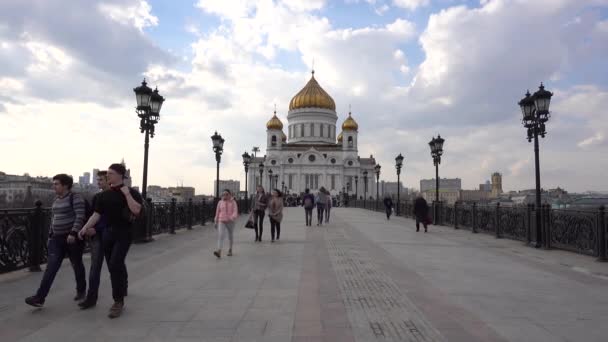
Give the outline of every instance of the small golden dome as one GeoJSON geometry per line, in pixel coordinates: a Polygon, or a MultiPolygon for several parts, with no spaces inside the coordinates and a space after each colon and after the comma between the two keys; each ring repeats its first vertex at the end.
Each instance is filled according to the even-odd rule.
{"type": "Polygon", "coordinates": [[[341,131],[337,138],[338,143],[342,143],[343,139],[343,134],[341,131]]]}
{"type": "Polygon", "coordinates": [[[285,142],[287,141],[287,137],[284,132],[281,132],[281,136],[282,142],[286,143],[285,142]]]}
{"type": "Polygon", "coordinates": [[[342,126],[342,130],[345,131],[358,131],[358,126],[357,122],[353,119],[350,112],[349,111],[349,115],[347,119],[343,122],[342,126]]]}
{"type": "Polygon", "coordinates": [[[268,130],[272,129],[281,130],[283,129],[283,125],[281,121],[276,115],[276,111],[275,110],[273,117],[267,122],[266,126],[268,130]]]}
{"type": "Polygon", "coordinates": [[[303,88],[290,100],[289,110],[304,108],[321,108],[335,111],[335,103],[333,99],[318,83],[314,77],[314,70],[311,78],[304,88],[303,88]]]}

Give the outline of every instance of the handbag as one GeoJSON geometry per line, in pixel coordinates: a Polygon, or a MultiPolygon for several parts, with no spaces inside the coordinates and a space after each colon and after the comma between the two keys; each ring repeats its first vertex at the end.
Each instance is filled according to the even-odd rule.
{"type": "Polygon", "coordinates": [[[253,213],[252,211],[249,215],[248,219],[244,227],[250,229],[254,229],[253,216],[252,218],[253,213]]]}

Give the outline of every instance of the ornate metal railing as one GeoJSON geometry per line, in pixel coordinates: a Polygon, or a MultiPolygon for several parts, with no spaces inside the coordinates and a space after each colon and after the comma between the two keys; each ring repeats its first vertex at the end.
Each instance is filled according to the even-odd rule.
{"type": "MultiPolygon", "coordinates": [[[[576,210],[552,209],[547,205],[542,206],[538,213],[532,204],[526,207],[502,207],[498,205],[481,205],[458,202],[454,205],[449,205],[433,203],[429,211],[434,223],[448,226],[452,226],[456,229],[467,229],[474,233],[480,232],[493,235],[499,238],[507,238],[533,244],[533,238],[537,229],[541,229],[543,238],[540,244],[545,248],[556,248],[596,257],[604,262],[607,258],[608,244],[608,224],[606,219],[605,208],[601,207],[596,210],[576,210]],[[541,215],[541,226],[536,228],[535,219],[536,215],[541,215]]],[[[396,215],[414,218],[413,201],[400,201],[394,211],[396,215]]],[[[354,200],[349,202],[349,206],[374,210],[383,210],[383,203],[381,209],[377,209],[375,201],[354,200]]]]}
{"type": "MultiPolygon", "coordinates": [[[[40,264],[46,262],[46,245],[51,219],[51,213],[49,208],[43,208],[41,203],[37,202],[35,208],[17,209],[6,209],[0,210],[0,274],[27,267],[33,271],[40,270],[40,264]]],[[[178,202],[174,201],[167,203],[155,203],[148,201],[145,206],[145,217],[137,221],[133,231],[135,242],[151,241],[153,235],[164,233],[174,234],[176,229],[181,228],[191,229],[193,225],[199,224],[204,225],[208,221],[212,221],[215,213],[215,201],[203,202],[178,202]]],[[[238,204],[240,214],[248,212],[248,201],[239,199],[238,204]]]]}

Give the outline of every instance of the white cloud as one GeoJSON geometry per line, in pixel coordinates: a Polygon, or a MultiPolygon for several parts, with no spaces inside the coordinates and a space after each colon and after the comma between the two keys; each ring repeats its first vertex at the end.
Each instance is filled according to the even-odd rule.
{"type": "Polygon", "coordinates": [[[593,136],[579,142],[578,145],[581,148],[586,148],[600,143],[604,141],[604,136],[600,131],[593,136]]]}
{"type": "Polygon", "coordinates": [[[138,0],[137,3],[124,5],[124,4],[105,3],[101,2],[98,6],[99,11],[113,20],[125,25],[131,25],[141,31],[146,27],[158,25],[158,18],[151,14],[151,6],[144,0],[138,0]]]}
{"type": "Polygon", "coordinates": [[[398,7],[399,7],[413,11],[420,7],[424,7],[429,5],[430,4],[430,0],[393,0],[393,4],[398,7]]]}

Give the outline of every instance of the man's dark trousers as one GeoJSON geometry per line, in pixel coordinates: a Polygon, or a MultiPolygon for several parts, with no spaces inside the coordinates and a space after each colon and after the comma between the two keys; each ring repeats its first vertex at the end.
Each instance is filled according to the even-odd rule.
{"type": "Polygon", "coordinates": [[[103,264],[104,259],[103,240],[103,230],[98,230],[96,234],[91,238],[89,243],[90,247],[91,258],[91,262],[89,274],[89,287],[87,295],[87,299],[96,302],[98,297],[98,293],[100,281],[100,276],[103,264]]]}
{"type": "Polygon", "coordinates": [[[74,271],[77,288],[77,293],[85,293],[86,289],[86,276],[85,269],[82,258],[84,247],[84,242],[78,239],[72,244],[67,244],[67,235],[54,235],[49,238],[47,246],[48,253],[47,262],[47,266],[45,271],[39,288],[36,295],[41,301],[44,301],[49,292],[55,277],[66,255],[68,256],[74,271]]]}
{"type": "Polygon", "coordinates": [[[122,302],[125,296],[127,287],[127,278],[128,276],[125,261],[128,251],[132,242],[132,235],[129,228],[121,228],[107,227],[103,235],[103,248],[110,275],[112,286],[112,295],[115,302],[122,302]]]}

